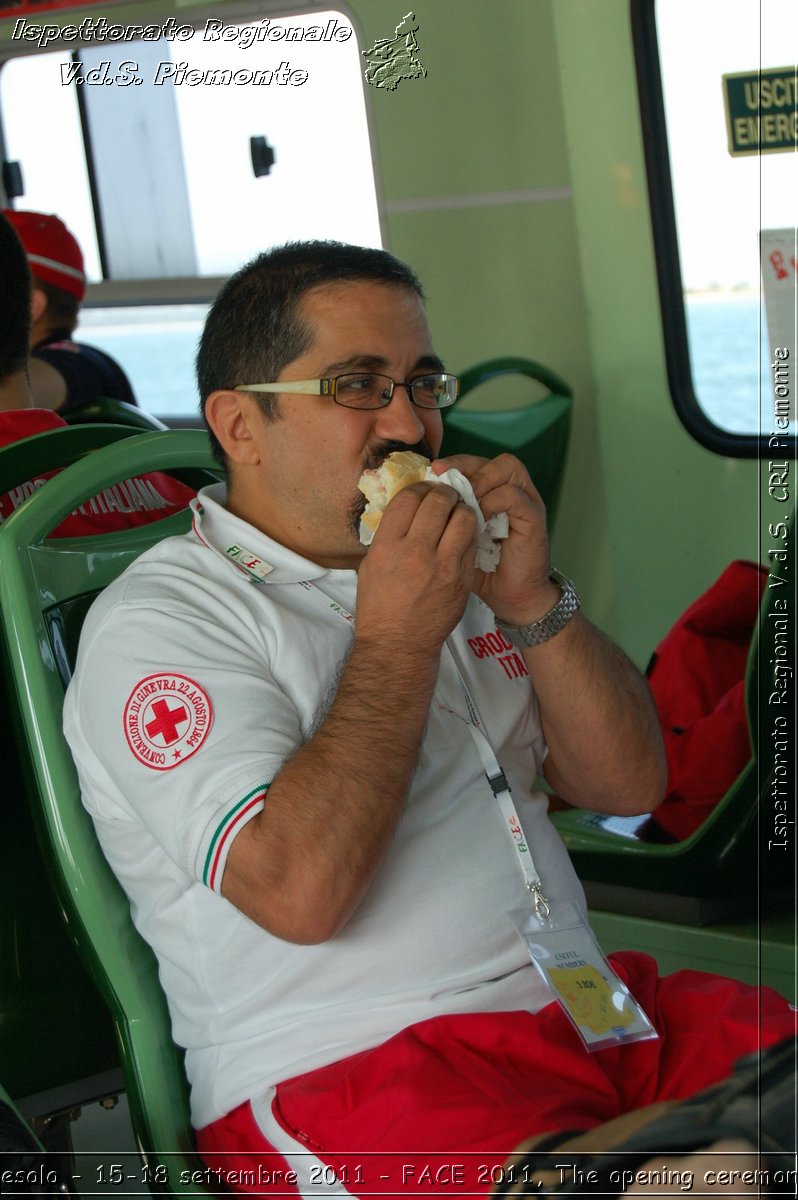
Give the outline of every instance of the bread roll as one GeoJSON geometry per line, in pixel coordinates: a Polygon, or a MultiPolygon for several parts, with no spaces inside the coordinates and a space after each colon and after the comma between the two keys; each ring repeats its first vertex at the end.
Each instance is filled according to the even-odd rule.
{"type": "Polygon", "coordinates": [[[498,514],[486,522],[467,478],[460,471],[450,470],[440,475],[433,474],[428,459],[410,450],[390,454],[380,468],[364,472],[357,486],[367,499],[368,504],[361,518],[359,536],[362,544],[369,545],[380,523],[384,509],[395,494],[412,483],[421,482],[443,483],[453,487],[465,502],[477,515],[479,538],[476,564],[479,569],[489,572],[496,569],[501,555],[500,541],[508,536],[509,526],[507,513],[498,514]]]}
{"type": "Polygon", "coordinates": [[[360,541],[368,546],[380,523],[383,511],[392,497],[406,486],[426,479],[429,462],[425,457],[410,451],[391,453],[379,469],[364,472],[358,484],[358,489],[367,497],[368,505],[361,518],[360,541]]]}

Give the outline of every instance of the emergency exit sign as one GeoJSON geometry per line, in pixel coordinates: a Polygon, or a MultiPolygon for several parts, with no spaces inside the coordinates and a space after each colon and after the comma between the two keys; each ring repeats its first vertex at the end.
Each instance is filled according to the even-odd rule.
{"type": "Polygon", "coordinates": [[[781,151],[794,151],[798,145],[798,74],[794,66],[744,73],[723,75],[723,85],[729,143],[729,152],[732,156],[781,151]]]}

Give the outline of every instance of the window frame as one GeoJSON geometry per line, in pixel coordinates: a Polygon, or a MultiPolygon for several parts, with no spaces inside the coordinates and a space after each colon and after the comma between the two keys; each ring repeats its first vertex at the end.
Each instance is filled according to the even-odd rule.
{"type": "MultiPolygon", "coordinates": [[[[693,381],[674,197],[656,21],[655,0],[630,0],[631,29],[638,88],[641,124],[668,381],[672,401],[678,417],[690,435],[705,448],[723,457],[768,458],[768,433],[734,433],[723,428],[710,419],[698,400],[693,381]]],[[[790,445],[795,448],[795,434],[789,434],[790,445]]]]}

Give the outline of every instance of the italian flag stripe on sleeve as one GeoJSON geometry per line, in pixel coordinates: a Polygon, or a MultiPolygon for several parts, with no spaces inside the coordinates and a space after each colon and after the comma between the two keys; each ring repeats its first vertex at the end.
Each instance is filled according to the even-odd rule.
{"type": "Polygon", "coordinates": [[[221,820],[212,836],[202,873],[202,882],[212,890],[218,891],[221,878],[221,870],[234,835],[249,818],[255,809],[263,803],[268,789],[268,785],[260,785],[238,802],[221,820]]]}

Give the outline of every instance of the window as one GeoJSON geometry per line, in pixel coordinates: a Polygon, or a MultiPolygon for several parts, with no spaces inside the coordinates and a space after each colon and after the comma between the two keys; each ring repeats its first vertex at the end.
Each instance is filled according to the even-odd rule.
{"type": "Polygon", "coordinates": [[[340,12],[315,12],[232,24],[213,17],[198,22],[195,29],[172,18],[171,36],[99,43],[87,39],[7,61],[0,72],[0,101],[6,157],[21,164],[25,191],[14,206],[59,213],[83,246],[91,289],[81,317],[80,336],[114,355],[125,367],[141,405],[162,415],[188,414],[197,411],[192,361],[207,307],[219,281],[263,249],[292,239],[331,238],[380,247],[382,240],[367,116],[362,60],[354,27],[340,12]],[[56,137],[52,114],[59,113],[56,137]]]}
{"type": "Polygon", "coordinates": [[[194,378],[195,356],[209,306],[205,304],[174,304],[170,305],[143,305],[132,307],[103,307],[82,309],[79,338],[106,351],[120,364],[133,384],[135,393],[142,407],[158,415],[165,415],[184,423],[186,418],[197,418],[198,398],[194,378]]]}
{"type": "MultiPolygon", "coordinates": [[[[740,0],[633,0],[632,9],[654,230],[671,389],[680,418],[701,443],[723,454],[753,455],[774,428],[774,348],[788,338],[792,380],[795,385],[795,298],[798,269],[794,246],[795,213],[798,206],[798,157],[795,152],[796,79],[791,65],[798,31],[798,11],[791,0],[770,0],[766,6],[740,0]],[[763,152],[756,152],[756,117],[760,117],[763,152]],[[775,88],[767,82],[771,68],[780,82],[775,88]],[[727,91],[733,96],[729,112],[724,99],[727,91]],[[743,107],[742,115],[734,106],[736,94],[743,107]],[[730,153],[732,133],[738,137],[730,153]]],[[[794,387],[791,432],[795,431],[794,387]]]]}
{"type": "Polygon", "coordinates": [[[84,244],[91,280],[228,275],[258,250],[293,238],[328,237],[371,245],[382,245],[358,41],[350,21],[337,12],[318,13],[232,25],[210,18],[186,37],[144,41],[75,44],[75,49],[10,60],[0,74],[0,94],[7,158],[21,162],[25,189],[16,206],[59,212],[84,244]],[[250,154],[253,137],[273,153],[275,161],[268,173],[256,175],[250,154]],[[307,40],[311,28],[335,35],[324,40],[307,40]],[[53,112],[59,113],[57,138],[53,136],[53,112]],[[91,150],[83,149],[86,130],[91,150]]]}

